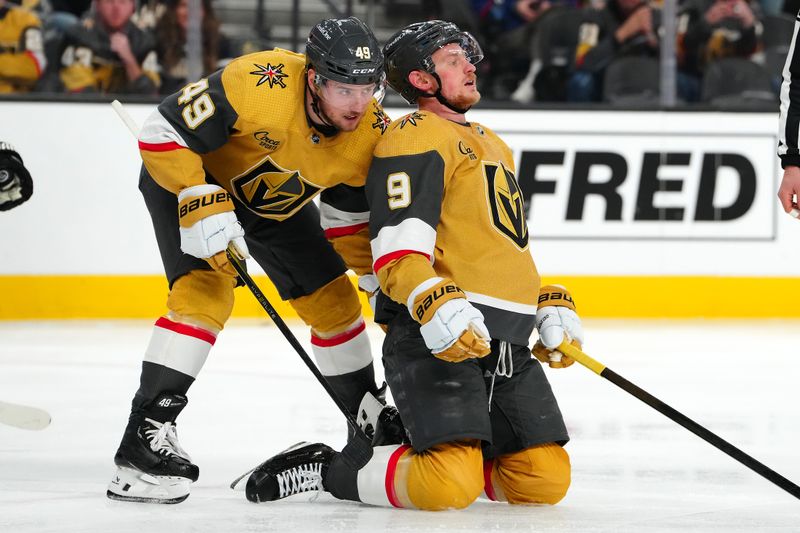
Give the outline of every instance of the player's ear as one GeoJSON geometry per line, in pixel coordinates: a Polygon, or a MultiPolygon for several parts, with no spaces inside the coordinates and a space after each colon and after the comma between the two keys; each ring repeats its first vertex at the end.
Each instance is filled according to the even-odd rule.
{"type": "Polygon", "coordinates": [[[420,90],[424,92],[429,92],[433,87],[432,77],[428,73],[418,70],[413,70],[408,75],[409,82],[415,87],[420,90]]]}

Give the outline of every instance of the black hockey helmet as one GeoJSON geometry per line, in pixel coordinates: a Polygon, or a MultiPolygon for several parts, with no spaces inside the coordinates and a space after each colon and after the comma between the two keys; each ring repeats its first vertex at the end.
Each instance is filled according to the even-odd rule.
{"type": "Polygon", "coordinates": [[[306,45],[307,65],[314,68],[315,72],[323,78],[347,84],[362,85],[382,83],[384,79],[383,68],[383,55],[378,42],[373,33],[365,24],[355,17],[342,19],[327,19],[320,22],[311,30],[306,45]]]}
{"type": "Polygon", "coordinates": [[[433,73],[435,67],[431,57],[436,50],[450,43],[458,43],[465,52],[468,60],[474,65],[483,59],[483,53],[477,41],[470,33],[462,31],[453,23],[440,20],[432,20],[410,24],[393,35],[383,49],[388,84],[410,104],[414,104],[423,93],[409,82],[408,76],[412,71],[417,70],[433,73]]]}

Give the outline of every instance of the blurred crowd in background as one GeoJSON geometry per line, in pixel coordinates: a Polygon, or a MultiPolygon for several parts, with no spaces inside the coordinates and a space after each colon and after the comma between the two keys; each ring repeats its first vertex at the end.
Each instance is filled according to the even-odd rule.
{"type": "MultiPolygon", "coordinates": [[[[374,3],[384,25],[401,27],[409,16],[450,20],[477,36],[486,56],[479,66],[480,89],[485,99],[526,104],[541,102],[608,103],[620,105],[659,105],[660,46],[664,36],[661,1],[632,0],[385,0],[374,3]]],[[[155,95],[172,93],[188,82],[186,45],[190,0],[0,0],[0,93],[86,93],[155,95]]],[[[675,21],[676,92],[679,104],[701,103],[721,106],[764,105],[777,102],[783,65],[791,40],[799,0],[678,0],[675,21]]],[[[284,43],[225,34],[215,8],[232,0],[202,0],[202,75],[210,74],[238,55],[284,43]]],[[[270,2],[265,0],[265,15],[269,24],[270,2]]]]}

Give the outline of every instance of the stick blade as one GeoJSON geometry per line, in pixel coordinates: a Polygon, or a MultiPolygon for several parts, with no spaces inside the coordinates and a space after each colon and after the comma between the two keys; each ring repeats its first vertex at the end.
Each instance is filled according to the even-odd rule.
{"type": "Polygon", "coordinates": [[[0,401],[0,423],[27,430],[41,430],[47,427],[51,422],[51,417],[49,413],[39,408],[0,401]]]}

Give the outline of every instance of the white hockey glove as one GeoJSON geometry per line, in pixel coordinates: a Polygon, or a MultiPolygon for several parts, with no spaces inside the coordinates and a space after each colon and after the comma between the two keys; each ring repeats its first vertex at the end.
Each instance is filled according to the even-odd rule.
{"type": "Polygon", "coordinates": [[[418,286],[410,295],[408,305],[413,317],[421,324],[420,331],[427,346],[435,356],[449,362],[458,362],[471,358],[486,357],[490,352],[490,335],[484,323],[484,318],[481,312],[470,304],[463,292],[452,280],[440,278],[431,278],[418,286]]]}
{"type": "Polygon", "coordinates": [[[181,248],[183,252],[198,258],[205,259],[215,270],[233,276],[237,275],[227,258],[226,250],[229,243],[242,260],[250,256],[244,237],[244,231],[234,212],[234,205],[227,191],[216,185],[205,184],[185,188],[178,194],[181,248]]]}
{"type": "Polygon", "coordinates": [[[32,196],[33,190],[33,181],[28,171],[24,166],[21,157],[10,144],[4,142],[0,142],[0,211],[4,211],[9,210],[25,202],[32,196]]]}
{"type": "Polygon", "coordinates": [[[574,302],[568,291],[560,285],[550,285],[541,288],[538,300],[538,307],[536,315],[536,326],[540,337],[532,349],[534,356],[543,363],[547,363],[552,368],[564,368],[573,364],[574,360],[556,349],[561,343],[565,339],[580,349],[583,342],[583,331],[581,322],[576,312],[574,302]]]}

